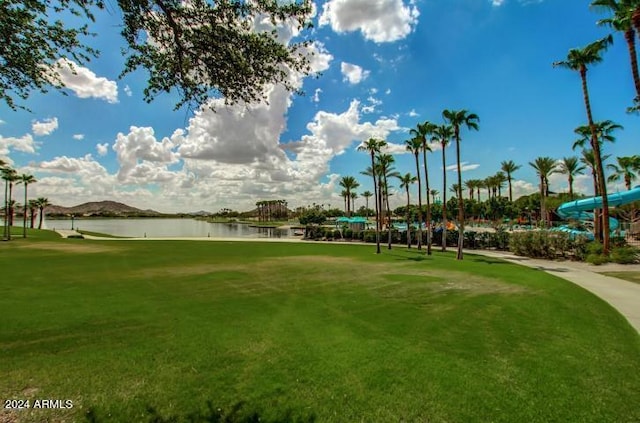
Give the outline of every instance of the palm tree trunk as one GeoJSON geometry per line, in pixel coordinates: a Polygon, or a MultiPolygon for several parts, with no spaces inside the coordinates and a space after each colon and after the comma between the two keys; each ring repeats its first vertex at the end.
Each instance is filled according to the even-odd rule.
{"type": "Polygon", "coordinates": [[[458,176],[457,174],[458,184],[458,230],[459,234],[458,237],[458,241],[457,260],[463,260],[463,251],[464,229],[464,201],[462,197],[462,180],[461,176],[460,153],[460,147],[459,130],[457,126],[456,127],[455,135],[456,139],[456,146],[457,166],[458,176]]]}
{"type": "Polygon", "coordinates": [[[8,180],[5,180],[5,186],[4,205],[5,203],[4,210],[3,232],[3,237],[4,239],[8,239],[8,235],[7,237],[8,231],[8,180]]]}
{"type": "Polygon", "coordinates": [[[568,178],[569,186],[569,195],[571,200],[573,200],[573,177],[570,173],[568,178]]]}
{"type": "Polygon", "coordinates": [[[383,173],[384,181],[384,199],[386,203],[387,219],[388,241],[388,249],[391,250],[392,248],[392,233],[391,216],[388,191],[389,190],[388,186],[387,175],[383,173]]]}
{"type": "Polygon", "coordinates": [[[509,193],[509,201],[512,202],[512,180],[510,175],[510,173],[508,177],[509,193]]]}
{"type": "Polygon", "coordinates": [[[640,100],[640,74],[638,70],[637,56],[636,52],[635,41],[635,30],[632,28],[630,28],[624,32],[625,39],[627,42],[630,58],[631,67],[634,84],[636,91],[636,98],[640,100]]]}
{"type": "Polygon", "coordinates": [[[406,190],[407,198],[406,221],[407,246],[408,250],[409,249],[411,248],[410,227],[410,197],[408,185],[407,186],[406,190]]]}
{"type": "MultiPolygon", "coordinates": [[[[418,190],[418,235],[417,246],[418,250],[422,250],[422,208],[421,185],[421,180],[419,162],[419,158],[418,151],[416,151],[415,154],[416,170],[417,172],[418,190]]],[[[409,222],[407,219],[407,238],[409,235],[409,222]]],[[[407,193],[408,196],[408,190],[407,193]]],[[[427,196],[428,199],[428,193],[427,196]]]]}
{"type": "Polygon", "coordinates": [[[584,100],[587,113],[588,121],[592,137],[591,141],[595,159],[601,198],[602,198],[602,217],[601,224],[602,232],[603,254],[608,256],[610,247],[609,218],[609,211],[606,184],[604,174],[602,158],[600,149],[600,145],[592,115],[588,91],[586,75],[586,67],[580,68],[580,75],[582,80],[582,84],[584,100]]]}
{"type": "Polygon", "coordinates": [[[446,194],[447,187],[446,182],[446,167],[445,148],[443,145],[442,152],[443,176],[443,189],[442,222],[443,226],[442,233],[442,247],[441,251],[446,253],[447,243],[446,237],[447,231],[447,217],[446,194]]]}
{"type": "MultiPolygon", "coordinates": [[[[423,149],[423,157],[425,176],[425,187],[427,207],[426,212],[426,229],[427,255],[432,255],[432,226],[431,203],[429,197],[430,188],[429,184],[429,180],[426,149],[423,149]]],[[[420,228],[422,224],[422,220],[420,226],[420,228]]]]}
{"type": "Polygon", "coordinates": [[[24,197],[23,218],[23,238],[27,237],[27,190],[28,185],[25,181],[24,188],[24,197]]]}
{"type": "Polygon", "coordinates": [[[540,196],[541,194],[540,203],[541,210],[540,212],[540,216],[541,222],[543,227],[547,228],[546,219],[546,210],[545,191],[546,193],[545,184],[545,180],[543,175],[541,175],[540,178],[540,196]]]}
{"type": "Polygon", "coordinates": [[[371,166],[373,180],[375,201],[376,227],[376,254],[381,254],[380,247],[380,227],[379,210],[379,206],[378,189],[376,177],[375,164],[374,152],[371,150],[371,160],[372,168],[371,166]]]}
{"type": "Polygon", "coordinates": [[[11,227],[13,224],[13,215],[12,196],[12,192],[13,184],[10,180],[9,183],[8,203],[8,207],[5,211],[5,213],[8,213],[8,224],[7,239],[11,241],[11,227]]]}

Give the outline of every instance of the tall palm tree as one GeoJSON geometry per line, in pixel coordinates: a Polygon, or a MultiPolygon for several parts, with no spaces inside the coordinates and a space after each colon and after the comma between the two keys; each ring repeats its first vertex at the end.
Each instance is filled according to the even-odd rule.
{"type": "Polygon", "coordinates": [[[636,99],[640,99],[640,74],[638,70],[638,65],[635,41],[636,36],[636,32],[633,25],[633,21],[632,17],[633,13],[632,1],[626,0],[594,0],[591,4],[592,8],[607,9],[612,13],[610,17],[598,21],[597,24],[611,27],[613,30],[623,33],[629,53],[632,76],[636,93],[636,99]]]}
{"type": "Polygon", "coordinates": [[[464,110],[452,111],[454,110],[443,110],[443,118],[453,126],[454,136],[456,144],[458,191],[458,229],[459,233],[458,240],[457,260],[463,260],[464,219],[464,202],[462,194],[462,184],[460,148],[460,130],[463,125],[469,130],[478,130],[479,117],[475,114],[464,110]]]}
{"type": "Polygon", "coordinates": [[[350,193],[351,203],[351,209],[352,213],[355,212],[355,201],[358,197],[357,191],[356,193],[355,191],[350,193]]]}
{"type": "Polygon", "coordinates": [[[1,169],[2,173],[2,178],[5,182],[5,207],[4,212],[5,216],[4,225],[4,238],[11,241],[11,230],[10,226],[13,219],[12,192],[14,183],[19,179],[18,174],[15,169],[9,167],[5,167],[1,169]]]}
{"type": "MultiPolygon", "coordinates": [[[[594,191],[594,196],[599,196],[599,189],[600,185],[598,179],[598,175],[596,170],[596,166],[595,157],[592,149],[582,149],[582,156],[580,159],[581,163],[585,164],[591,171],[593,181],[594,191]]],[[[594,213],[594,234],[600,233],[600,219],[597,218],[597,214],[594,213]]],[[[611,155],[603,155],[602,159],[604,163],[611,155]]]]}
{"type": "Polygon", "coordinates": [[[19,183],[24,184],[24,192],[23,215],[23,238],[27,238],[27,209],[28,205],[27,196],[28,185],[37,181],[33,175],[26,174],[22,174],[19,178],[19,183]]]}
{"type": "Polygon", "coordinates": [[[511,160],[501,162],[501,170],[506,174],[509,190],[509,201],[511,202],[513,201],[512,192],[512,176],[514,172],[521,168],[521,166],[516,164],[511,160]]]}
{"type": "Polygon", "coordinates": [[[499,197],[503,196],[501,194],[501,190],[504,186],[504,183],[509,181],[505,173],[501,171],[498,171],[494,176],[495,184],[497,191],[497,196],[499,197]]]}
{"type": "Polygon", "coordinates": [[[570,69],[578,72],[581,77],[583,96],[587,117],[589,127],[591,131],[591,144],[594,154],[598,176],[598,180],[602,197],[602,215],[601,224],[602,232],[603,254],[608,255],[610,248],[609,212],[606,183],[605,181],[602,157],[597,131],[592,114],[587,83],[587,77],[588,66],[598,63],[602,61],[601,53],[605,51],[612,42],[612,35],[594,42],[581,49],[570,49],[566,60],[555,62],[553,66],[558,66],[570,69]]]}
{"type": "Polygon", "coordinates": [[[548,223],[546,208],[546,198],[549,192],[548,185],[548,176],[556,171],[556,161],[550,157],[538,157],[533,162],[529,162],[529,166],[533,167],[540,179],[541,211],[541,220],[546,227],[548,223]]]}
{"type": "Polygon", "coordinates": [[[359,187],[359,184],[356,179],[352,176],[344,176],[339,180],[339,185],[345,189],[345,198],[346,210],[347,216],[351,216],[351,209],[350,205],[351,195],[351,191],[359,187]]]}
{"type": "Polygon", "coordinates": [[[340,195],[343,199],[344,205],[344,210],[345,216],[348,216],[348,194],[347,190],[342,190],[340,194],[340,195]]]}
{"type": "MultiPolygon", "coordinates": [[[[419,161],[419,154],[422,148],[422,141],[420,137],[416,137],[405,141],[406,150],[412,153],[415,159],[417,180],[418,184],[418,232],[417,247],[420,251],[422,248],[422,209],[422,197],[421,193],[422,191],[419,161]]],[[[430,254],[429,242],[427,254],[430,254]]],[[[427,223],[427,231],[429,228],[429,223],[427,223]]],[[[427,202],[428,200],[428,193],[427,195],[427,202]]]]}
{"type": "Polygon", "coordinates": [[[439,193],[440,192],[436,189],[431,189],[429,192],[432,198],[432,202],[435,203],[436,199],[436,197],[439,193]]]}
{"type": "MultiPolygon", "coordinates": [[[[407,174],[401,176],[397,176],[400,181],[400,187],[406,189],[407,201],[406,214],[407,236],[407,248],[411,249],[410,228],[410,197],[409,190],[410,186],[419,179],[415,176],[414,176],[409,173],[405,173],[407,174]]],[[[421,226],[421,219],[419,222],[419,226],[421,226]]]]}
{"type": "Polygon", "coordinates": [[[369,203],[369,198],[373,196],[373,194],[369,191],[367,190],[362,193],[362,197],[366,198],[365,199],[366,204],[365,207],[366,217],[368,218],[369,203]]]}
{"type": "Polygon", "coordinates": [[[42,226],[44,214],[44,209],[50,204],[48,199],[43,197],[40,197],[36,199],[36,200],[39,211],[39,222],[38,229],[42,229],[42,226]]]}
{"type": "Polygon", "coordinates": [[[569,189],[569,195],[572,200],[574,196],[573,185],[575,176],[582,174],[585,169],[581,164],[577,156],[572,156],[570,157],[564,157],[560,163],[559,162],[558,173],[567,175],[568,179],[569,189]]]}
{"type": "Polygon", "coordinates": [[[389,189],[390,187],[388,181],[390,177],[396,177],[400,175],[393,166],[395,159],[391,154],[378,154],[377,159],[378,170],[377,172],[382,180],[383,194],[383,199],[386,205],[388,238],[388,249],[392,249],[392,236],[391,213],[389,199],[389,189]]]}
{"type": "Polygon", "coordinates": [[[473,179],[469,179],[464,182],[464,188],[468,190],[469,194],[469,199],[472,200],[474,199],[474,195],[476,187],[477,180],[473,179]]]}
{"type": "Polygon", "coordinates": [[[608,164],[606,167],[614,172],[607,178],[608,182],[616,182],[622,180],[624,181],[626,189],[630,191],[632,182],[637,179],[636,173],[640,172],[640,155],[632,155],[634,156],[616,157],[617,164],[608,164]]]}
{"type": "MultiPolygon", "coordinates": [[[[421,124],[418,124],[416,129],[409,132],[420,139],[423,156],[423,162],[425,178],[426,208],[426,212],[427,250],[427,255],[431,255],[432,243],[431,206],[431,202],[429,198],[429,193],[430,189],[427,156],[427,152],[433,152],[428,142],[429,137],[433,135],[438,125],[426,121],[421,124]]],[[[421,231],[422,220],[419,227],[421,231]]]]}
{"type": "Polygon", "coordinates": [[[371,138],[358,147],[358,151],[365,151],[370,154],[371,162],[371,175],[373,179],[374,191],[376,202],[376,253],[380,254],[380,205],[378,199],[378,183],[376,175],[375,157],[380,151],[382,147],[386,146],[386,141],[373,138],[371,138]]]}
{"type": "Polygon", "coordinates": [[[436,127],[434,130],[434,139],[441,144],[442,152],[443,180],[442,221],[443,226],[442,239],[442,251],[445,252],[447,247],[446,242],[447,213],[446,198],[446,191],[447,187],[446,176],[446,147],[448,146],[453,135],[453,128],[449,125],[444,124],[436,127]]]}
{"type": "Polygon", "coordinates": [[[35,200],[29,200],[28,203],[30,218],[30,226],[29,226],[32,230],[34,227],[35,215],[38,209],[37,201],[35,200]]]}

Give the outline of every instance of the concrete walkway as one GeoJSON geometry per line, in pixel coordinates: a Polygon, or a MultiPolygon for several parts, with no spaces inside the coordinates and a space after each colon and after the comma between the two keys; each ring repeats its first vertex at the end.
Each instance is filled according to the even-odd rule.
{"type": "Polygon", "coordinates": [[[513,263],[541,270],[569,281],[593,293],[607,302],[619,311],[640,334],[640,284],[635,283],[604,275],[595,272],[624,271],[640,271],[640,265],[622,265],[610,264],[598,266],[580,262],[560,262],[516,256],[508,252],[480,250],[467,250],[466,254],[474,254],[497,258],[513,263]]]}
{"type": "Polygon", "coordinates": [[[62,238],[77,237],[84,237],[80,233],[74,230],[55,230],[55,232],[59,234],[62,238]]]}

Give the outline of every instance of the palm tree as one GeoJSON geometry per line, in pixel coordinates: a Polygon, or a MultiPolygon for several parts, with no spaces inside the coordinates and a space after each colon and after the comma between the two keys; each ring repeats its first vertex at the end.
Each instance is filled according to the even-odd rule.
{"type": "Polygon", "coordinates": [[[35,215],[38,209],[37,201],[35,200],[29,200],[28,203],[29,212],[30,216],[30,228],[33,229],[34,227],[35,215]]]}
{"type": "MultiPolygon", "coordinates": [[[[591,171],[593,181],[594,189],[594,196],[599,196],[599,186],[598,175],[596,169],[596,165],[593,150],[589,149],[582,149],[582,156],[580,159],[581,163],[585,164],[591,171]]],[[[597,218],[597,214],[594,213],[594,234],[600,233],[600,219],[597,218]]],[[[604,163],[611,155],[604,155],[602,159],[604,163]]]]}
{"type": "Polygon", "coordinates": [[[466,110],[453,111],[451,110],[443,110],[443,118],[450,123],[453,127],[456,144],[458,191],[458,229],[459,233],[458,240],[457,260],[463,260],[464,219],[464,203],[462,193],[462,184],[460,148],[460,140],[461,142],[460,132],[461,126],[465,126],[470,130],[478,130],[479,117],[475,113],[470,113],[466,110]]]}
{"type": "Polygon", "coordinates": [[[388,179],[392,177],[397,177],[400,175],[393,166],[395,160],[393,156],[389,154],[378,154],[377,159],[378,170],[377,172],[380,176],[382,180],[383,194],[383,198],[386,205],[388,238],[388,249],[392,249],[392,236],[391,213],[389,201],[389,188],[388,179]]]}
{"type": "Polygon", "coordinates": [[[10,228],[13,218],[12,193],[14,182],[18,181],[19,177],[15,169],[8,167],[4,167],[2,170],[2,177],[5,181],[5,205],[4,238],[11,241],[11,228],[10,228]]]}
{"type": "MultiPolygon", "coordinates": [[[[603,142],[615,142],[615,138],[612,133],[616,130],[624,128],[622,126],[610,120],[606,120],[604,121],[594,122],[596,130],[597,138],[602,149],[603,142]]],[[[581,137],[575,141],[572,147],[574,150],[578,147],[584,148],[591,140],[591,128],[587,125],[583,125],[575,128],[574,132],[581,137]]]]}
{"type": "MultiPolygon", "coordinates": [[[[640,75],[638,68],[637,56],[635,43],[636,31],[634,30],[632,17],[633,13],[633,9],[629,0],[594,0],[590,6],[603,9],[607,9],[613,14],[608,18],[600,20],[596,24],[610,27],[614,30],[623,33],[629,53],[632,76],[636,93],[636,99],[640,99],[640,75]]],[[[636,1],[636,5],[640,3],[636,1]]]]}
{"type": "MultiPolygon", "coordinates": [[[[400,187],[405,188],[407,197],[406,217],[407,233],[407,248],[411,249],[410,228],[410,197],[409,190],[410,186],[419,179],[415,176],[411,175],[410,173],[406,173],[405,175],[401,176],[397,176],[400,181],[400,187]]],[[[419,226],[421,226],[421,219],[419,222],[419,226]]]]}
{"type": "MultiPolygon", "coordinates": [[[[630,190],[632,182],[637,179],[636,173],[640,171],[640,155],[633,155],[635,156],[617,157],[617,164],[608,164],[606,167],[615,172],[608,177],[608,182],[615,182],[623,179],[627,190],[630,190]]],[[[636,211],[635,203],[632,203],[631,208],[631,220],[635,219],[636,211]]]]}
{"type": "Polygon", "coordinates": [[[534,162],[529,162],[529,165],[533,167],[540,179],[541,211],[541,219],[546,227],[547,225],[546,198],[548,194],[548,176],[556,171],[556,161],[550,157],[537,157],[534,162]]]}
{"type": "MultiPolygon", "coordinates": [[[[431,209],[431,203],[429,197],[429,193],[430,189],[427,156],[427,152],[432,152],[432,150],[428,143],[428,138],[435,133],[436,127],[438,126],[430,122],[426,121],[421,124],[418,124],[416,130],[410,130],[411,134],[415,135],[415,137],[420,139],[423,156],[423,162],[425,178],[426,208],[427,255],[431,255],[432,240],[431,209]]],[[[419,226],[420,232],[421,230],[422,220],[419,226]]],[[[420,178],[419,173],[418,174],[418,178],[420,178]]]]}
{"type": "Polygon", "coordinates": [[[355,210],[355,201],[358,197],[358,196],[357,192],[352,192],[350,193],[351,203],[351,212],[353,213],[355,210]]]}
{"type": "Polygon", "coordinates": [[[439,193],[439,191],[435,189],[431,189],[429,192],[429,193],[432,197],[432,202],[435,203],[436,199],[436,197],[439,193]]]}
{"type": "Polygon", "coordinates": [[[497,191],[497,196],[499,197],[503,196],[501,194],[501,190],[504,186],[504,183],[508,181],[508,179],[504,172],[500,171],[498,171],[494,176],[495,184],[497,191]]]}
{"type": "MultiPolygon", "coordinates": [[[[417,247],[420,251],[422,248],[422,198],[421,193],[422,191],[420,174],[419,157],[420,150],[422,149],[422,141],[420,137],[416,137],[405,141],[406,150],[414,154],[415,161],[418,186],[418,234],[417,247]]],[[[430,252],[429,244],[428,242],[427,253],[428,255],[430,252]]],[[[429,227],[429,223],[427,223],[427,230],[429,227]]],[[[428,194],[427,196],[427,202],[428,200],[428,194]]]]}
{"type": "Polygon", "coordinates": [[[376,202],[376,253],[380,255],[380,207],[378,199],[378,185],[375,167],[375,155],[380,152],[380,149],[386,145],[386,141],[373,138],[371,138],[358,147],[358,151],[366,151],[370,154],[371,162],[371,175],[373,179],[374,191],[376,202]]]}
{"type": "Polygon", "coordinates": [[[446,202],[446,191],[447,187],[446,178],[446,158],[445,153],[447,145],[448,146],[453,135],[453,128],[447,124],[438,126],[434,130],[434,137],[437,142],[439,142],[442,148],[443,183],[442,217],[443,222],[442,243],[442,251],[445,252],[447,247],[446,242],[447,211],[446,202]]]}
{"type": "Polygon", "coordinates": [[[47,198],[41,197],[36,199],[37,204],[39,211],[39,222],[38,229],[42,229],[42,226],[44,214],[44,209],[50,204],[47,198]]]}
{"type": "Polygon", "coordinates": [[[474,195],[476,186],[477,180],[473,179],[469,179],[464,182],[465,189],[467,189],[469,193],[469,199],[472,200],[474,199],[474,195]]]}
{"type": "Polygon", "coordinates": [[[509,201],[511,202],[513,201],[512,194],[512,176],[514,172],[521,168],[521,166],[516,164],[511,160],[501,162],[501,170],[506,174],[509,190],[509,201]]]}
{"type": "Polygon", "coordinates": [[[367,218],[369,217],[368,214],[369,206],[368,204],[369,198],[373,196],[373,194],[369,191],[367,190],[362,193],[362,197],[366,198],[365,199],[366,204],[365,207],[366,216],[367,218]]]}
{"type": "Polygon", "coordinates": [[[461,193],[460,187],[457,183],[453,183],[450,188],[450,192],[454,195],[455,199],[459,197],[461,193]]]}
{"type": "Polygon", "coordinates": [[[24,188],[23,221],[23,238],[27,238],[27,206],[28,208],[27,193],[28,185],[37,181],[33,175],[26,174],[22,174],[19,178],[19,183],[24,184],[24,188]]]}
{"type": "Polygon", "coordinates": [[[339,185],[345,189],[345,201],[346,207],[345,211],[347,214],[347,216],[351,216],[351,206],[350,208],[351,191],[360,186],[356,179],[352,176],[343,176],[339,182],[339,185]]]}
{"type": "Polygon", "coordinates": [[[616,157],[617,164],[609,164],[605,167],[615,172],[609,176],[607,180],[609,182],[616,182],[622,179],[624,181],[626,189],[630,191],[632,182],[637,179],[636,173],[640,171],[640,155],[633,155],[635,156],[616,157]]]}
{"type": "Polygon", "coordinates": [[[346,217],[348,214],[347,209],[348,211],[348,193],[346,190],[342,190],[340,194],[340,196],[343,198],[345,215],[346,217]]]}
{"type": "Polygon", "coordinates": [[[564,174],[568,176],[569,191],[569,195],[572,200],[574,196],[573,187],[574,177],[580,174],[583,174],[585,167],[580,164],[578,157],[574,156],[569,157],[564,157],[560,163],[558,169],[558,173],[564,174]]]}
{"type": "Polygon", "coordinates": [[[602,200],[602,217],[601,224],[602,231],[603,253],[608,256],[610,248],[609,212],[606,183],[605,181],[602,157],[598,138],[597,129],[594,123],[591,108],[586,77],[589,65],[596,64],[602,61],[601,53],[612,43],[612,36],[610,35],[594,42],[581,49],[571,49],[568,54],[567,59],[563,61],[555,62],[553,66],[558,66],[578,71],[581,78],[582,86],[583,96],[589,127],[591,131],[591,146],[594,152],[595,161],[602,200]]]}

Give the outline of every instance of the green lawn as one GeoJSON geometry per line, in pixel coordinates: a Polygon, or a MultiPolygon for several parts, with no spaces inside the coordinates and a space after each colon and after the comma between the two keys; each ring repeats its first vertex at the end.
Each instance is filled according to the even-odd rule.
{"type": "Polygon", "coordinates": [[[607,272],[603,273],[603,274],[636,283],[640,283],[640,272],[634,271],[625,271],[621,272],[607,272]]]}
{"type": "Polygon", "coordinates": [[[612,307],[578,287],[542,272],[483,257],[468,256],[458,263],[452,254],[435,254],[431,258],[399,247],[376,256],[374,246],[285,243],[62,240],[43,231],[31,231],[32,238],[0,243],[0,311],[0,399],[71,399],[75,407],[63,410],[3,412],[17,421],[177,422],[211,421],[237,407],[233,421],[259,421],[378,422],[640,422],[640,337],[612,307]]]}

